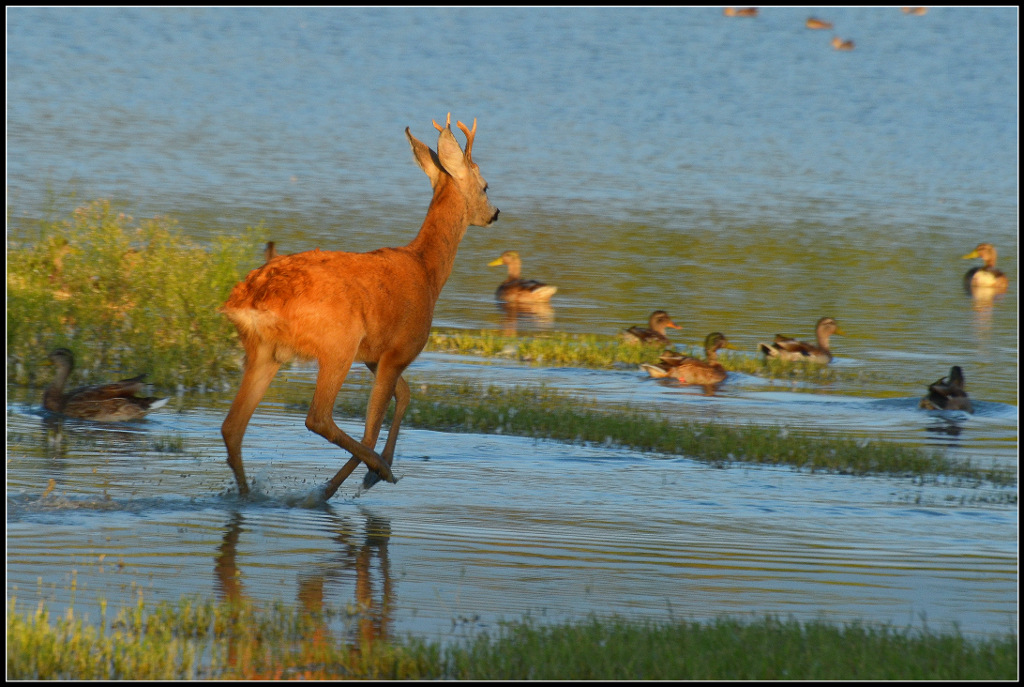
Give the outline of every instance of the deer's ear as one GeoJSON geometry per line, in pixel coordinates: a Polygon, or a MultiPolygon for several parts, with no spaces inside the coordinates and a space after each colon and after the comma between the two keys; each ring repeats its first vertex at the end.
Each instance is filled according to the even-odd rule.
{"type": "Polygon", "coordinates": [[[465,156],[457,141],[452,133],[450,128],[446,128],[441,131],[438,142],[438,151],[437,155],[444,170],[454,177],[462,179],[467,175],[469,170],[467,165],[465,156]]]}
{"type": "Polygon", "coordinates": [[[418,165],[427,175],[430,179],[432,187],[436,186],[440,178],[445,172],[436,154],[427,146],[413,136],[410,131],[409,127],[406,127],[406,134],[413,150],[414,158],[418,165]]]}

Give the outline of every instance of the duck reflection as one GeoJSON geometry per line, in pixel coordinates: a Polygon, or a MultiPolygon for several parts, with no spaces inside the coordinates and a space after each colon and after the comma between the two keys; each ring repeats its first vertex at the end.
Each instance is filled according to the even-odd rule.
{"type": "MultiPolygon", "coordinates": [[[[297,598],[301,609],[315,619],[312,632],[304,641],[312,653],[332,640],[332,633],[324,613],[324,591],[330,582],[347,584],[355,574],[354,602],[345,610],[353,622],[339,639],[350,647],[352,652],[357,654],[379,640],[388,640],[393,624],[390,600],[393,596],[388,550],[390,523],[388,519],[364,512],[365,524],[361,532],[345,520],[338,518],[331,538],[338,548],[327,560],[310,566],[313,570],[299,576],[297,598]]],[[[214,562],[215,587],[219,600],[237,602],[246,598],[242,572],[238,566],[238,544],[246,530],[244,516],[235,511],[228,522],[214,562]]],[[[237,654],[234,646],[229,644],[228,653],[229,665],[236,665],[237,654]]]]}
{"type": "Polygon", "coordinates": [[[153,441],[147,427],[139,426],[129,428],[126,423],[97,424],[87,421],[70,418],[44,410],[41,417],[42,435],[45,457],[53,459],[64,459],[68,457],[69,448],[80,454],[93,453],[107,455],[112,454],[134,456],[151,449],[153,441]]]}
{"type": "Polygon", "coordinates": [[[997,295],[990,290],[979,290],[972,292],[972,298],[973,324],[976,336],[982,341],[987,341],[991,333],[993,321],[993,311],[995,303],[997,299],[997,295]]]}
{"type": "Polygon", "coordinates": [[[550,329],[554,321],[554,311],[551,305],[545,302],[531,303],[520,303],[503,302],[496,304],[501,315],[502,334],[506,336],[515,336],[520,325],[528,329],[550,329]]]}
{"type": "MultiPolygon", "coordinates": [[[[963,430],[964,417],[949,417],[943,416],[934,418],[933,422],[924,428],[927,432],[950,437],[958,437],[963,430]]],[[[956,447],[959,442],[955,441],[940,442],[947,447],[956,447]]]]}
{"type": "Polygon", "coordinates": [[[44,454],[48,459],[59,460],[66,458],[67,453],[64,434],[63,420],[53,414],[48,414],[42,418],[42,423],[45,435],[44,454]]]}

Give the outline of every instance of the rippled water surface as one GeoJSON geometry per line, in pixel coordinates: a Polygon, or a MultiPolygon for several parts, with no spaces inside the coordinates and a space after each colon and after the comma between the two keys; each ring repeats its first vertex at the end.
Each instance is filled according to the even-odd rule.
{"type": "MultiPolygon", "coordinates": [[[[429,186],[411,159],[403,128],[430,143],[432,118],[479,119],[474,152],[502,218],[489,229],[469,228],[434,320],[449,327],[612,333],[664,307],[683,328],[671,335],[684,347],[722,330],[745,356],[777,332],[810,339],[819,316],[835,316],[847,335],[833,338],[837,383],[792,385],[734,373],[716,394],[648,380],[634,369],[588,371],[428,354],[409,369],[411,384],[458,381],[549,386],[614,408],[625,404],[687,419],[781,424],[942,449],[958,459],[1017,468],[1018,15],[1015,8],[933,8],[921,18],[890,8],[764,8],[756,19],[724,18],[720,9],[14,9],[8,12],[8,240],[31,240],[39,218],[59,218],[82,201],[104,196],[137,218],[167,213],[202,241],[260,224],[285,253],[313,248],[364,250],[411,240],[429,202],[429,186]],[[507,248],[523,254],[525,275],[558,285],[550,318],[510,320],[492,302],[501,271],[485,266],[507,248]],[[984,239],[997,245],[1011,291],[991,301],[973,300],[962,291],[963,255],[984,239]],[[915,408],[920,394],[954,364],[962,365],[977,413],[926,413],[915,408]],[[808,14],[830,19],[858,48],[843,54],[828,47],[832,34],[803,28],[808,14]]],[[[234,497],[218,429],[231,398],[214,392],[180,399],[142,423],[103,426],[44,418],[37,389],[8,389],[8,597],[88,607],[97,600],[245,595],[349,610],[338,631],[390,636],[411,632],[445,639],[529,614],[558,621],[597,612],[661,618],[776,613],[1001,634],[1017,625],[1017,514],[1004,489],[898,478],[836,476],[750,466],[716,468],[682,458],[503,436],[403,430],[396,466],[400,481],[356,496],[356,479],[325,507],[315,491],[341,459],[339,451],[303,428],[303,412],[284,400],[311,395],[315,370],[300,366],[280,375],[245,436],[246,467],[259,486],[254,501],[234,497]]]]}

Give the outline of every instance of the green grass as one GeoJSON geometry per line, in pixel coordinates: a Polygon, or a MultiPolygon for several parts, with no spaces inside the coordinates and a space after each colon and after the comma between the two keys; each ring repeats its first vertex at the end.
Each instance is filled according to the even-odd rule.
{"type": "MultiPolygon", "coordinates": [[[[819,431],[799,431],[771,424],[738,426],[680,420],[626,407],[610,408],[543,387],[479,387],[468,384],[434,384],[428,390],[416,389],[403,425],[457,432],[499,433],[520,436],[611,445],[694,459],[718,465],[743,462],[788,465],[807,470],[859,475],[874,474],[905,475],[923,479],[940,475],[976,484],[986,482],[999,486],[1015,486],[1017,477],[1010,471],[977,467],[970,462],[950,459],[942,453],[885,441],[847,438],[839,434],[819,431]]],[[[354,418],[365,413],[365,394],[350,394],[340,397],[335,409],[354,418]]],[[[304,410],[309,400],[304,398],[293,405],[304,410]]],[[[1004,495],[1009,502],[1016,502],[1016,493],[1004,495]]]]}
{"type": "Polygon", "coordinates": [[[97,624],[76,616],[71,608],[62,618],[52,619],[42,604],[32,611],[18,612],[16,599],[9,599],[7,617],[7,679],[145,680],[216,679],[646,679],[878,679],[1015,680],[1017,671],[1017,637],[1010,635],[971,641],[957,633],[937,633],[855,623],[839,626],[819,621],[803,622],[768,617],[747,622],[724,617],[708,622],[674,621],[632,621],[618,617],[542,626],[530,620],[503,625],[495,635],[482,634],[460,644],[446,646],[416,638],[350,641],[332,636],[331,613],[299,611],[277,603],[264,608],[252,602],[226,603],[185,599],[149,607],[140,600],[109,618],[104,604],[97,624]]]}
{"type": "Polygon", "coordinates": [[[261,262],[255,229],[241,236],[222,239],[204,247],[189,239],[173,219],[158,217],[139,221],[113,209],[108,201],[98,200],[76,209],[69,219],[39,223],[38,234],[23,241],[8,241],[7,263],[7,381],[37,386],[48,381],[51,371],[43,366],[50,350],[62,346],[73,349],[77,360],[72,385],[107,380],[117,372],[125,377],[148,371],[150,383],[165,387],[201,388],[219,385],[236,377],[241,357],[234,328],[217,310],[235,283],[261,262]]]}
{"type": "MultiPolygon", "coordinates": [[[[508,336],[489,330],[467,330],[434,328],[425,351],[503,358],[546,366],[568,366],[603,369],[657,362],[663,347],[625,343],[617,337],[607,335],[577,334],[558,332],[519,336],[508,336]]],[[[871,374],[864,371],[845,371],[830,366],[798,361],[787,361],[719,351],[719,360],[727,370],[776,379],[797,379],[823,383],[845,378],[862,380],[871,374]]],[[[681,346],[679,351],[703,358],[705,353],[698,347],[681,346]]]]}

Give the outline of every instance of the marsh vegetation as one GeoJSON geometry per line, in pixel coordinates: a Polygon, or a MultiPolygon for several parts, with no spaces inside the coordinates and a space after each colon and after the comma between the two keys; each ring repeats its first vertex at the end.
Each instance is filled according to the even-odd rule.
{"type": "Polygon", "coordinates": [[[9,599],[7,617],[7,675],[9,679],[150,680],[213,679],[556,679],[742,679],[753,680],[794,679],[1015,679],[1017,664],[1017,638],[1012,636],[974,641],[961,636],[853,623],[844,626],[767,617],[749,622],[723,617],[707,624],[682,620],[656,623],[594,617],[579,623],[540,625],[527,618],[464,643],[445,645],[413,638],[389,642],[337,643],[324,626],[329,613],[290,609],[280,604],[262,607],[249,603],[220,603],[183,598],[177,603],[146,604],[140,595],[137,603],[110,613],[103,603],[98,624],[70,608],[63,617],[53,618],[42,604],[33,610],[18,610],[16,599],[9,599]]]}
{"type": "MultiPolygon", "coordinates": [[[[76,209],[68,219],[40,223],[36,237],[9,245],[8,286],[7,372],[9,382],[33,386],[45,384],[45,354],[56,345],[74,349],[79,361],[75,383],[107,382],[112,370],[130,374],[146,370],[157,389],[229,389],[240,369],[241,355],[234,329],[216,309],[239,278],[260,263],[258,229],[204,246],[189,239],[173,219],[159,217],[138,221],[99,199],[76,209]]],[[[1016,477],[1007,471],[952,460],[937,452],[881,441],[848,438],[829,432],[790,431],[784,425],[733,427],[677,419],[628,407],[607,408],[551,389],[511,385],[504,387],[463,383],[415,393],[408,420],[414,426],[460,431],[495,432],[562,440],[607,443],[672,455],[682,455],[717,464],[736,462],[770,463],[853,474],[947,475],[956,478],[1013,486],[1016,477]]],[[[633,366],[656,358],[657,348],[625,343],[611,335],[556,333],[510,336],[491,331],[433,330],[428,346],[429,351],[502,358],[551,366],[572,366],[608,369],[633,366]]],[[[862,379],[863,371],[725,353],[720,358],[727,370],[771,378],[826,383],[845,376],[862,379]]],[[[357,418],[364,412],[365,397],[342,396],[337,409],[357,418]]],[[[295,399],[300,408],[308,399],[295,399]]]]}

